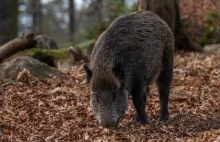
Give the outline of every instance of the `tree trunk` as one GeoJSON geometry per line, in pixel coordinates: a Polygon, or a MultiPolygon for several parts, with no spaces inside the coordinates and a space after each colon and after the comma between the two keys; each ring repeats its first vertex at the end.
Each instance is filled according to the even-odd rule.
{"type": "Polygon", "coordinates": [[[105,4],[103,9],[106,9],[104,10],[107,16],[109,22],[111,22],[117,18],[117,17],[121,16],[121,14],[125,12],[126,7],[126,3],[125,0],[109,0],[105,1],[105,4]]]}
{"type": "Polygon", "coordinates": [[[41,0],[30,0],[31,7],[30,11],[32,16],[32,30],[34,34],[42,34],[42,20],[41,5],[41,0]]]}
{"type": "Polygon", "coordinates": [[[102,21],[102,15],[103,1],[101,0],[96,0],[96,12],[98,19],[98,20],[102,21]]]}
{"type": "Polygon", "coordinates": [[[147,8],[147,0],[138,0],[138,8],[139,12],[141,10],[146,10],[147,8]]]}
{"type": "Polygon", "coordinates": [[[17,36],[17,26],[18,6],[18,1],[16,0],[1,0],[0,3],[0,21],[1,19],[0,26],[0,45],[1,45],[11,40],[17,36]]]}
{"type": "Polygon", "coordinates": [[[70,36],[74,36],[73,35],[75,31],[75,1],[73,0],[69,0],[69,22],[70,36]]]}
{"type": "Polygon", "coordinates": [[[180,16],[180,12],[178,2],[177,0],[140,0],[139,3],[139,10],[148,10],[152,11],[162,18],[169,26],[171,28],[175,38],[175,46],[177,50],[192,51],[196,51],[201,52],[203,51],[200,45],[192,41],[191,39],[186,32],[186,31],[182,25],[180,16]]]}

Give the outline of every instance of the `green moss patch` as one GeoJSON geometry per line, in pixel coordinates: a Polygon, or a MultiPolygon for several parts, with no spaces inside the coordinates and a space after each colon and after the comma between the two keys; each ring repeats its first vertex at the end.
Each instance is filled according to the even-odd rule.
{"type": "Polygon", "coordinates": [[[67,51],[66,51],[63,49],[59,49],[47,50],[39,48],[33,48],[28,51],[28,56],[32,56],[31,57],[37,54],[41,54],[47,56],[54,57],[52,58],[56,61],[59,61],[64,60],[68,58],[68,54],[67,51]]]}
{"type": "Polygon", "coordinates": [[[204,45],[213,43],[213,39],[216,39],[217,39],[217,42],[220,42],[218,41],[218,37],[216,38],[216,28],[215,21],[216,23],[219,19],[220,18],[218,13],[215,11],[211,11],[207,13],[206,18],[206,26],[204,35],[201,42],[200,42],[204,47],[204,45]]]}

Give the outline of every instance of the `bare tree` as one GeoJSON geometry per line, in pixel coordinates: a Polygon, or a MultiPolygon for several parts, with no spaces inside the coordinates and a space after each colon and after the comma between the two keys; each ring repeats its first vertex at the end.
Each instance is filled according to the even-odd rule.
{"type": "Polygon", "coordinates": [[[73,0],[69,0],[69,22],[70,36],[72,36],[74,34],[75,30],[75,1],[73,0]]]}
{"type": "Polygon", "coordinates": [[[11,40],[17,36],[17,26],[18,6],[18,0],[1,0],[0,3],[0,21],[1,19],[0,26],[0,45],[7,42],[11,40]]]}
{"type": "Polygon", "coordinates": [[[34,34],[38,34],[42,33],[42,20],[41,5],[41,0],[30,0],[30,6],[31,4],[30,9],[31,7],[30,11],[32,16],[32,29],[34,34]]]}
{"type": "Polygon", "coordinates": [[[102,21],[102,17],[103,19],[102,14],[103,4],[103,0],[96,0],[96,6],[95,4],[96,9],[96,13],[99,20],[102,21]]]}
{"type": "Polygon", "coordinates": [[[148,10],[152,11],[162,18],[168,24],[172,30],[175,37],[175,45],[176,49],[188,51],[195,51],[202,52],[202,49],[200,45],[192,41],[191,39],[184,28],[181,22],[180,13],[178,2],[178,0],[139,0],[139,10],[148,10]]]}
{"type": "Polygon", "coordinates": [[[110,22],[111,22],[118,17],[124,12],[125,12],[125,6],[126,8],[125,0],[107,0],[105,8],[105,10],[107,10],[108,17],[110,22]]]}

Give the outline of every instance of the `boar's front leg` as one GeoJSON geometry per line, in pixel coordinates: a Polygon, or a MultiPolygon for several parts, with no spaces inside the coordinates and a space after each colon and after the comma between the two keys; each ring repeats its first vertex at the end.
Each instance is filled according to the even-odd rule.
{"type": "MultiPolygon", "coordinates": [[[[144,110],[146,107],[146,103],[147,95],[149,92],[149,85],[148,87],[147,85],[146,90],[143,94],[143,98],[145,103],[145,107],[144,110]]],[[[137,122],[141,122],[140,121],[139,117],[137,113],[136,112],[133,118],[133,121],[137,122]]]]}
{"type": "Polygon", "coordinates": [[[149,124],[149,120],[147,115],[145,111],[146,99],[146,94],[145,90],[144,83],[142,83],[139,81],[135,81],[134,85],[133,83],[132,91],[131,91],[133,103],[135,107],[136,111],[136,113],[134,117],[135,120],[140,122],[141,124],[146,125],[144,124],[149,124]]]}

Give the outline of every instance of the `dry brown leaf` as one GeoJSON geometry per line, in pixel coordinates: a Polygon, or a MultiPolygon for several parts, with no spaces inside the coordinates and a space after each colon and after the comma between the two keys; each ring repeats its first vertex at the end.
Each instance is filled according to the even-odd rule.
{"type": "Polygon", "coordinates": [[[89,105],[90,96],[90,92],[86,85],[85,78],[85,74],[82,69],[82,62],[78,63],[73,68],[71,72],[67,74],[67,78],[60,79],[54,78],[36,83],[31,86],[27,83],[22,82],[18,84],[12,84],[0,81],[0,141],[40,141],[66,141],[64,142],[73,141],[133,141],[137,142],[142,141],[203,141],[219,141],[220,129],[220,98],[219,91],[220,85],[218,82],[220,76],[218,67],[220,67],[220,54],[208,54],[180,53],[175,55],[174,66],[174,77],[170,93],[170,100],[169,104],[170,116],[170,120],[165,124],[161,124],[157,125],[158,121],[160,105],[158,91],[155,85],[152,86],[148,95],[146,109],[152,125],[147,126],[142,126],[138,123],[131,123],[135,110],[130,97],[128,108],[124,117],[120,123],[120,127],[115,130],[97,127],[95,119],[92,115],[89,105]]]}

